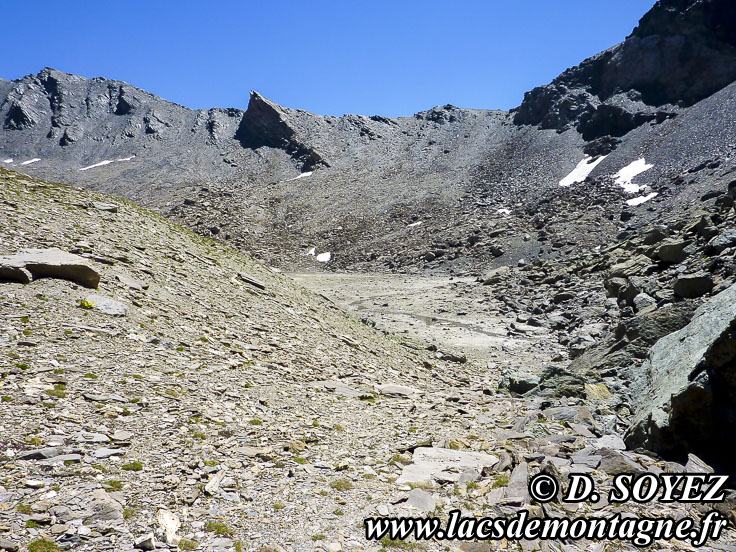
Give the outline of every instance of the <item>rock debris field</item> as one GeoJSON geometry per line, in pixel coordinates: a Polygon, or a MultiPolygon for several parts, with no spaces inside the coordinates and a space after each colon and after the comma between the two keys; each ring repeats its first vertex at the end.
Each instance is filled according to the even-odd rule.
{"type": "MultiPolygon", "coordinates": [[[[467,515],[505,516],[524,510],[534,515],[605,516],[617,513],[701,517],[704,508],[689,504],[536,504],[525,487],[529,475],[541,471],[590,473],[603,493],[620,471],[678,472],[683,466],[626,450],[621,438],[606,431],[601,412],[576,399],[533,399],[497,390],[502,369],[489,370],[489,357],[506,366],[515,356],[542,365],[566,354],[546,327],[511,322],[497,309],[487,309],[499,330],[496,351],[470,355],[422,336],[383,333],[289,278],[225,246],[199,236],[129,202],[4,171],[0,176],[0,274],[0,550],[110,550],[159,549],[248,551],[417,549],[422,550],[602,550],[611,544],[600,542],[369,542],[364,538],[363,519],[375,515],[442,516],[457,508],[467,515]]],[[[728,532],[712,549],[731,551],[735,536],[728,532]]],[[[692,454],[687,469],[711,469],[692,454]]],[[[489,296],[492,287],[476,285],[475,297],[489,296]]],[[[679,540],[659,547],[687,549],[679,540]]]]}

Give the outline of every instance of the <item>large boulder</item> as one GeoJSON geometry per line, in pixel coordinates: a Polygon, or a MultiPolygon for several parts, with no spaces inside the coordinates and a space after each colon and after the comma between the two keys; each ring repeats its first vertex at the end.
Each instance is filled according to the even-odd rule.
{"type": "Polygon", "coordinates": [[[714,282],[712,276],[707,273],[697,273],[695,274],[685,274],[680,276],[675,280],[673,288],[676,296],[683,298],[696,298],[710,293],[714,286],[714,282]]]}
{"type": "Polygon", "coordinates": [[[0,256],[0,279],[29,283],[29,276],[34,280],[46,277],[69,280],[89,288],[97,288],[100,280],[100,275],[95,269],[91,267],[88,260],[80,256],[69,253],[57,248],[47,249],[27,249],[11,255],[0,256]]]}
{"type": "Polygon", "coordinates": [[[483,276],[482,281],[483,285],[492,285],[497,284],[506,280],[511,276],[511,268],[507,266],[502,266],[497,268],[493,269],[483,276]]]}
{"type": "Polygon", "coordinates": [[[723,439],[736,431],[736,283],[698,308],[689,324],[677,331],[663,337],[652,347],[649,357],[638,371],[638,376],[631,383],[631,391],[634,420],[625,437],[628,448],[642,447],[673,459],[684,461],[689,453],[695,453],[717,469],[732,472],[736,466],[736,443],[731,439],[723,439]]]}
{"type": "Polygon", "coordinates": [[[728,248],[736,246],[736,230],[728,230],[714,237],[708,244],[707,249],[712,252],[718,254],[728,248]]]}
{"type": "Polygon", "coordinates": [[[657,249],[656,254],[657,258],[666,263],[681,263],[687,256],[686,249],[692,242],[689,240],[678,240],[674,239],[663,242],[657,249]]]}
{"type": "Polygon", "coordinates": [[[540,377],[529,369],[524,367],[515,367],[504,371],[499,386],[500,389],[508,389],[511,393],[523,394],[538,386],[540,382],[540,377]]]}

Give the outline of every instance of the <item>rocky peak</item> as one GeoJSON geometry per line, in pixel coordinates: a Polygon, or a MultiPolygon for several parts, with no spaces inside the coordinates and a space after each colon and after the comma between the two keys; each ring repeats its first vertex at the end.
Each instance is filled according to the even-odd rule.
{"type": "MultiPolygon", "coordinates": [[[[308,170],[320,165],[329,166],[318,152],[308,143],[300,130],[302,126],[298,120],[299,112],[281,106],[265,98],[255,91],[251,91],[249,104],[236,133],[235,137],[245,147],[256,149],[263,146],[281,149],[286,151],[301,162],[303,170],[308,170]]],[[[306,117],[305,112],[300,113],[306,117]]]]}
{"type": "Polygon", "coordinates": [[[736,6],[728,0],[667,0],[658,2],[641,20],[630,36],[623,42],[566,71],[549,85],[538,87],[525,94],[524,102],[515,111],[514,121],[518,124],[529,124],[562,131],[575,127],[587,141],[606,136],[622,136],[645,123],[652,121],[660,122],[677,114],[679,107],[689,106],[711,95],[736,79],[736,6]]]}
{"type": "Polygon", "coordinates": [[[255,91],[251,91],[249,103],[235,137],[240,140],[244,146],[254,148],[265,146],[280,148],[286,148],[294,138],[295,132],[288,122],[288,110],[265,98],[255,91]]]}

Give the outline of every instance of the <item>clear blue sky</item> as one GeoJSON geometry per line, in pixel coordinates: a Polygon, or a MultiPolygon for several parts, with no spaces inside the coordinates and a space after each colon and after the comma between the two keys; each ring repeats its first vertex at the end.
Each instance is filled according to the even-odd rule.
{"type": "Polygon", "coordinates": [[[442,0],[287,1],[277,2],[241,0],[132,0],[115,2],[107,0],[21,0],[2,3],[3,30],[0,34],[0,78],[15,79],[47,66],[88,77],[101,76],[123,80],[175,102],[194,108],[219,107],[246,107],[251,88],[281,104],[324,114],[406,115],[448,102],[462,107],[507,109],[519,105],[525,90],[548,82],[564,69],[624,39],[655,0],[618,0],[614,3],[586,0],[442,0]]]}

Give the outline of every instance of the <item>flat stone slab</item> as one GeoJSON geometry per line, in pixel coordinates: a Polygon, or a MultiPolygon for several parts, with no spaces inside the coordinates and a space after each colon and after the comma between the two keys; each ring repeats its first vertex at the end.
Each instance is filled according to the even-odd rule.
{"type": "Polygon", "coordinates": [[[436,504],[435,500],[431,494],[421,489],[416,488],[410,491],[406,503],[407,506],[423,511],[428,512],[434,511],[436,504]]]}
{"type": "Polygon", "coordinates": [[[480,471],[484,468],[490,468],[497,464],[499,459],[495,456],[481,453],[461,451],[435,447],[419,447],[413,453],[413,463],[404,467],[401,476],[396,480],[397,484],[429,482],[436,477],[446,481],[459,481],[463,473],[472,470],[480,471]]]}
{"type": "Polygon", "coordinates": [[[626,446],[622,438],[612,434],[608,434],[594,440],[591,444],[594,448],[598,449],[603,448],[607,448],[617,450],[626,450],[626,446]]]}
{"type": "Polygon", "coordinates": [[[101,295],[96,294],[92,294],[85,297],[85,302],[93,304],[93,309],[102,313],[114,316],[125,316],[127,313],[127,306],[122,303],[101,295]]]}
{"type": "Polygon", "coordinates": [[[118,213],[118,206],[114,204],[109,203],[97,202],[92,202],[92,205],[95,209],[112,213],[118,213]]]}
{"type": "Polygon", "coordinates": [[[357,397],[362,396],[360,392],[346,384],[339,381],[329,380],[311,382],[310,386],[319,388],[323,388],[336,394],[347,397],[357,397]]]}
{"type": "Polygon", "coordinates": [[[88,400],[95,402],[100,402],[115,401],[123,403],[129,402],[124,397],[117,395],[108,395],[89,393],[83,393],[83,397],[88,400]]]}
{"type": "Polygon", "coordinates": [[[24,451],[17,454],[16,459],[21,460],[42,460],[52,458],[63,453],[60,447],[47,447],[45,448],[37,449],[28,451],[24,451]]]}
{"type": "Polygon", "coordinates": [[[123,449],[115,448],[104,447],[96,450],[91,454],[96,458],[101,459],[108,458],[112,456],[120,456],[125,454],[125,451],[123,449]]]}
{"type": "Polygon", "coordinates": [[[86,432],[81,432],[74,435],[76,442],[81,443],[105,443],[110,441],[109,437],[103,434],[98,433],[86,432]]]}
{"type": "Polygon", "coordinates": [[[85,258],[69,253],[57,248],[33,249],[22,250],[12,255],[0,256],[0,279],[16,281],[23,283],[28,283],[28,273],[33,280],[48,277],[68,280],[89,288],[98,288],[100,277],[98,272],[90,266],[85,258]]]}
{"type": "Polygon", "coordinates": [[[262,282],[244,273],[240,272],[238,276],[242,281],[260,290],[265,291],[267,286],[262,282]]]}
{"type": "Polygon", "coordinates": [[[526,503],[529,499],[528,483],[529,475],[528,463],[522,462],[513,469],[509,479],[509,483],[506,492],[506,496],[509,497],[517,498],[526,503]]]}
{"type": "Polygon", "coordinates": [[[47,459],[39,461],[40,464],[48,465],[52,464],[63,463],[80,463],[82,459],[81,455],[77,453],[72,453],[68,454],[63,454],[47,459]]]}
{"type": "Polygon", "coordinates": [[[375,386],[375,391],[384,396],[403,397],[410,397],[422,395],[422,391],[410,387],[399,385],[389,384],[375,386]]]}
{"type": "Polygon", "coordinates": [[[122,284],[131,289],[139,291],[143,291],[148,289],[149,285],[134,278],[119,273],[116,277],[122,284]]]}
{"type": "Polygon", "coordinates": [[[129,441],[133,437],[133,433],[129,431],[125,430],[116,430],[111,438],[115,441],[129,441]]]}

